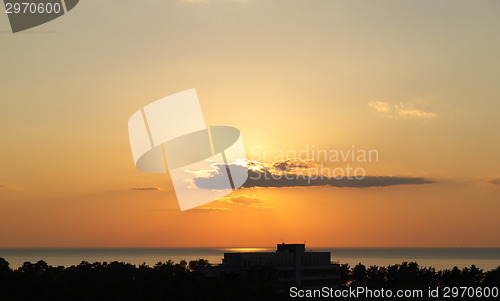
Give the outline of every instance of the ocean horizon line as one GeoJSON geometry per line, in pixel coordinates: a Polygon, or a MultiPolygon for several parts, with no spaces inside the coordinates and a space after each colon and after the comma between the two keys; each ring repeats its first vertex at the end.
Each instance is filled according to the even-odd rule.
{"type": "MultiPolygon", "coordinates": [[[[247,247],[103,247],[87,247],[83,248],[73,247],[16,248],[0,248],[0,257],[5,259],[14,267],[19,267],[25,262],[35,262],[43,260],[52,265],[60,265],[64,266],[77,265],[83,261],[92,262],[125,262],[133,264],[140,264],[145,263],[151,265],[168,260],[176,262],[183,260],[189,261],[199,259],[205,259],[214,264],[221,264],[224,253],[241,252],[274,252],[276,247],[247,247]]],[[[441,269],[456,266],[467,266],[474,265],[486,269],[490,269],[500,266],[500,248],[431,247],[433,248],[419,247],[307,247],[306,251],[331,252],[331,260],[354,265],[361,262],[367,265],[387,265],[400,263],[405,261],[418,263],[422,266],[431,266],[441,269]]]]}
{"type": "MultiPolygon", "coordinates": [[[[150,249],[210,249],[215,250],[238,249],[273,249],[276,247],[266,246],[217,246],[213,247],[197,246],[165,246],[143,247],[135,247],[137,246],[130,247],[126,246],[122,247],[95,246],[89,247],[79,247],[59,246],[57,247],[0,247],[0,250],[76,250],[117,250],[128,249],[133,250],[150,249]]],[[[379,247],[347,247],[325,246],[306,246],[306,250],[309,249],[493,249],[500,249],[500,247],[423,247],[419,246],[413,247],[394,247],[390,246],[386,247],[385,246],[379,247]]]]}

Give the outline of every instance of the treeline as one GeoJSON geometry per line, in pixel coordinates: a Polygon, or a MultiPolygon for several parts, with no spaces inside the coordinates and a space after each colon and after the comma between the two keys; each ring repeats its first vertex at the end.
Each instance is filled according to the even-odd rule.
{"type": "Polygon", "coordinates": [[[493,270],[487,271],[478,268],[474,265],[462,269],[456,268],[436,271],[433,267],[421,267],[415,262],[403,262],[402,264],[390,265],[386,267],[373,266],[367,267],[360,263],[352,268],[346,264],[341,265],[341,287],[352,287],[361,286],[371,288],[406,289],[436,287],[500,287],[500,266],[493,270]]]}
{"type": "MultiPolygon", "coordinates": [[[[108,301],[119,300],[243,300],[288,300],[290,284],[285,285],[272,278],[252,279],[244,279],[236,274],[225,274],[215,277],[205,277],[199,272],[200,268],[210,267],[210,263],[203,259],[187,262],[183,260],[176,264],[172,261],[160,262],[153,266],[144,264],[137,266],[122,262],[100,262],[90,263],[85,261],[76,266],[64,267],[52,267],[42,260],[35,263],[25,262],[20,268],[12,269],[7,261],[0,257],[0,301],[21,300],[104,300],[108,301]]],[[[475,267],[437,271],[433,268],[424,268],[413,262],[405,262],[401,264],[384,267],[373,266],[369,267],[359,264],[352,268],[348,265],[341,265],[340,284],[342,288],[361,286],[376,289],[426,289],[430,287],[478,286],[489,287],[500,287],[500,267],[490,271],[484,271],[475,267]]]]}
{"type": "Polygon", "coordinates": [[[85,261],[76,266],[64,267],[52,267],[42,260],[35,263],[25,262],[19,269],[11,269],[7,261],[0,257],[0,301],[21,300],[62,300],[66,301],[93,300],[119,301],[134,300],[225,300],[229,301],[238,300],[280,300],[282,296],[274,283],[260,283],[250,282],[235,275],[223,275],[219,277],[204,277],[196,271],[201,267],[210,266],[209,261],[202,259],[188,262],[182,261],[176,264],[172,261],[160,262],[153,266],[144,264],[137,266],[122,262],[100,262],[90,263],[85,261]]]}

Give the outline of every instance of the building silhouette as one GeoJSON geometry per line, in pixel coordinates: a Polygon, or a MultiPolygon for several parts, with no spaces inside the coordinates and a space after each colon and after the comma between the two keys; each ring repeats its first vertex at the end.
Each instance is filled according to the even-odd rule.
{"type": "Polygon", "coordinates": [[[277,250],[274,252],[248,252],[224,253],[224,258],[221,265],[211,267],[203,269],[202,272],[205,276],[218,276],[224,273],[235,273],[246,279],[258,281],[275,281],[286,284],[295,285],[302,287],[320,287],[327,286],[335,288],[339,287],[340,275],[340,264],[331,262],[331,256],[330,252],[314,252],[305,250],[305,244],[287,244],[283,243],[277,245],[277,250]]]}

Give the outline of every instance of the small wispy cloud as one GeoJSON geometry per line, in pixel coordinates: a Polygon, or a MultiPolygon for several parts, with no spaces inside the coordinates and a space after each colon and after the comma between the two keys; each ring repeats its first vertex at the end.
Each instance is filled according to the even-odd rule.
{"type": "Polygon", "coordinates": [[[0,189],[6,188],[6,185],[0,185],[0,189]]]}
{"type": "Polygon", "coordinates": [[[135,187],[129,188],[129,190],[138,191],[156,191],[163,190],[160,187],[152,186],[148,187],[135,187]]]}
{"type": "Polygon", "coordinates": [[[373,101],[369,103],[368,102],[368,106],[372,108],[378,112],[385,113],[390,111],[391,110],[391,106],[386,102],[377,101],[373,101]]]}
{"type": "Polygon", "coordinates": [[[403,117],[425,119],[429,119],[437,117],[437,114],[432,112],[426,111],[412,107],[406,104],[401,103],[395,104],[391,104],[387,102],[377,101],[372,101],[368,103],[369,107],[386,117],[394,118],[397,117],[403,117]]]}
{"type": "Polygon", "coordinates": [[[260,204],[265,204],[265,201],[261,199],[254,196],[247,196],[244,195],[240,196],[236,196],[229,198],[229,201],[232,203],[250,206],[260,204]]]}
{"type": "Polygon", "coordinates": [[[267,201],[258,197],[254,195],[238,195],[234,196],[230,196],[217,199],[220,201],[224,201],[233,204],[255,208],[264,209],[274,209],[273,207],[269,206],[267,201]]]}
{"type": "Polygon", "coordinates": [[[395,106],[398,115],[404,117],[414,117],[426,119],[427,118],[434,118],[438,116],[436,114],[432,112],[428,112],[421,110],[413,108],[406,108],[403,104],[399,104],[395,106]]]}
{"type": "Polygon", "coordinates": [[[223,212],[228,210],[228,208],[216,207],[197,207],[199,208],[195,208],[185,211],[187,213],[214,213],[223,212]]]}

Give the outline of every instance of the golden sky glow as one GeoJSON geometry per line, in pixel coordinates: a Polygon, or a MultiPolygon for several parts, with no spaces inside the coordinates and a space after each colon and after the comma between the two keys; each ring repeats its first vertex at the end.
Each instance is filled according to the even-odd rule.
{"type": "Polygon", "coordinates": [[[178,247],[183,246],[268,247],[280,242],[299,243],[306,241],[309,246],[376,247],[500,247],[500,184],[500,119],[500,57],[500,4],[496,1],[375,1],[201,1],[126,1],[82,1],[71,13],[25,33],[11,34],[6,16],[0,16],[0,247],[178,247]],[[131,157],[126,122],[133,112],[156,99],[190,88],[197,89],[208,125],[230,125],[241,130],[249,159],[258,160],[271,153],[273,162],[281,149],[299,151],[311,145],[320,150],[377,149],[380,160],[361,164],[370,176],[424,177],[436,183],[378,188],[293,187],[240,189],[227,197],[191,211],[180,212],[168,176],[136,171],[131,157]]]}

